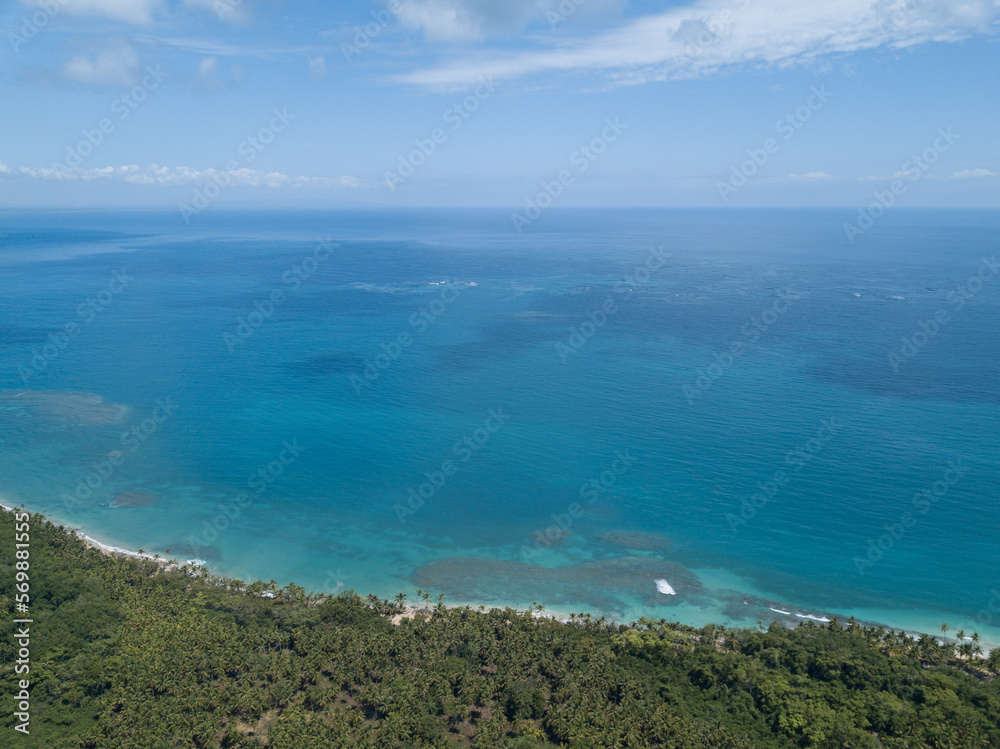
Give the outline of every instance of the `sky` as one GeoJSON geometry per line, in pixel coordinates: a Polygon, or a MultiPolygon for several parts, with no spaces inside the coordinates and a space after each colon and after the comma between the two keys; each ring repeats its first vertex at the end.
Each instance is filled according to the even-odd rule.
{"type": "Polygon", "coordinates": [[[875,201],[913,207],[1000,207],[1000,0],[700,0],[694,3],[615,0],[83,0],[0,0],[0,208],[175,207],[197,211],[209,204],[273,207],[430,206],[502,206],[527,210],[541,202],[562,206],[863,207],[875,201]]]}

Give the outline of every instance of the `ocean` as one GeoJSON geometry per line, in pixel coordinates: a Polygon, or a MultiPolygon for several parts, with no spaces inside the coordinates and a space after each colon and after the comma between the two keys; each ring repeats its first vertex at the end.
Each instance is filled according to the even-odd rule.
{"type": "Polygon", "coordinates": [[[845,230],[856,210],[549,210],[519,233],[504,210],[233,211],[211,208],[185,223],[176,211],[0,213],[0,497],[114,545],[201,562],[218,575],[296,583],[317,591],[416,597],[417,588],[453,604],[524,607],[538,602],[554,613],[587,612],[621,622],[643,617],[738,626],[850,617],[916,631],[977,630],[985,643],[1000,643],[1000,332],[1000,279],[996,265],[1000,211],[891,209],[851,243],[845,230]]]}

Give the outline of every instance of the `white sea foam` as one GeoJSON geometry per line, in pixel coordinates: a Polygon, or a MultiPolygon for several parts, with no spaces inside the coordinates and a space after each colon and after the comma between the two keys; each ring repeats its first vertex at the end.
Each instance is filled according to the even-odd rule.
{"type": "Polygon", "coordinates": [[[204,560],[195,558],[195,559],[186,560],[185,564],[187,565],[200,567],[205,565],[208,563],[204,560]]]}
{"type": "Polygon", "coordinates": [[[791,612],[778,609],[773,607],[769,607],[770,610],[777,613],[784,615],[790,615],[791,612]]]}
{"type": "Polygon", "coordinates": [[[830,619],[826,617],[816,617],[811,615],[805,614],[796,613],[795,616],[800,618],[813,620],[816,621],[826,623],[830,622],[830,619]]]}
{"type": "Polygon", "coordinates": [[[132,557],[153,560],[156,558],[152,555],[138,552],[105,544],[96,540],[89,536],[76,530],[76,535],[88,543],[110,553],[124,555],[132,557]]]}
{"type": "Polygon", "coordinates": [[[659,579],[655,581],[657,590],[662,594],[669,595],[676,595],[676,592],[666,579],[659,579]]]}

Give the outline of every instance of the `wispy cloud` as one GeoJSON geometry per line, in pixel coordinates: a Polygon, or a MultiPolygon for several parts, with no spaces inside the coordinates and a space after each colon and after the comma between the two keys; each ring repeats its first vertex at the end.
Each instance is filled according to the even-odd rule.
{"type": "Polygon", "coordinates": [[[1000,176],[999,174],[988,169],[981,168],[979,169],[968,169],[953,174],[948,177],[948,179],[966,179],[992,177],[1000,176]]]}
{"type": "Polygon", "coordinates": [[[551,26],[555,19],[560,22],[580,11],[589,16],[618,10],[625,4],[624,0],[399,0],[394,12],[404,26],[421,30],[429,41],[470,41],[497,35],[506,35],[520,31],[535,19],[544,20],[551,26]]]}
{"type": "Polygon", "coordinates": [[[311,75],[314,80],[320,80],[326,75],[327,69],[327,64],[324,56],[319,55],[317,56],[307,56],[311,75]]]}
{"type": "Polygon", "coordinates": [[[125,43],[105,48],[92,57],[77,55],[67,62],[63,70],[64,77],[70,81],[92,85],[125,86],[134,84],[139,68],[138,58],[133,48],[125,43]]]}
{"type": "Polygon", "coordinates": [[[110,166],[99,168],[86,169],[9,167],[0,161],[0,175],[13,179],[17,178],[58,182],[103,180],[123,182],[136,185],[155,185],[178,186],[204,184],[211,181],[237,186],[266,187],[330,187],[357,188],[361,183],[356,177],[342,176],[337,178],[300,176],[294,177],[278,172],[267,172],[246,168],[229,171],[210,169],[200,170],[185,166],[169,167],[153,164],[146,168],[136,165],[110,166]]]}
{"type": "Polygon", "coordinates": [[[814,181],[832,179],[832,176],[823,172],[810,172],[803,174],[789,174],[788,178],[793,180],[804,181],[814,181]]]}
{"type": "Polygon", "coordinates": [[[222,20],[234,23],[245,23],[249,18],[245,0],[183,0],[184,5],[202,10],[222,20]]]}
{"type": "MultiPolygon", "coordinates": [[[[167,0],[50,0],[50,5],[58,7],[60,12],[65,12],[70,15],[101,17],[133,25],[144,26],[151,26],[158,15],[164,19],[173,10],[167,0]]],[[[236,23],[245,22],[249,17],[246,0],[183,0],[183,6],[208,13],[220,20],[236,23]]],[[[37,10],[39,4],[38,0],[21,0],[21,5],[37,10]]]]}
{"type": "Polygon", "coordinates": [[[901,179],[913,179],[913,173],[906,171],[897,171],[891,175],[885,176],[881,176],[875,175],[859,177],[858,181],[862,182],[877,181],[885,181],[901,179]]]}
{"type": "MultiPolygon", "coordinates": [[[[154,12],[164,6],[163,0],[55,0],[56,4],[64,11],[72,15],[86,15],[101,16],[135,25],[149,25],[153,22],[154,12]]],[[[21,0],[22,4],[29,7],[37,8],[38,4],[37,0],[21,0]]]]}
{"type": "Polygon", "coordinates": [[[213,57],[206,57],[199,63],[199,77],[207,85],[211,85],[216,78],[217,74],[217,58],[213,57]]]}
{"type": "Polygon", "coordinates": [[[695,4],[639,18],[618,29],[574,43],[551,41],[546,49],[463,58],[398,76],[399,81],[435,89],[462,88],[490,74],[498,79],[511,79],[546,73],[603,73],[608,83],[622,85],[707,75],[732,66],[755,67],[800,65],[827,55],[882,47],[901,48],[929,41],[955,41],[977,33],[987,32],[1000,15],[1000,4],[994,0],[949,0],[909,6],[904,14],[892,14],[897,5],[883,0],[847,0],[789,3],[784,0],[701,0],[695,4]]]}
{"type": "Polygon", "coordinates": [[[421,29],[430,41],[450,41],[476,39],[500,31],[516,31],[523,27],[533,16],[538,6],[537,0],[400,0],[395,14],[405,26],[421,29]]]}
{"type": "Polygon", "coordinates": [[[281,47],[229,44],[212,39],[193,37],[175,37],[142,35],[134,37],[135,42],[152,47],[167,47],[181,51],[210,56],[227,57],[247,57],[265,60],[274,60],[286,57],[322,54],[329,51],[328,47],[307,46],[281,47]]]}

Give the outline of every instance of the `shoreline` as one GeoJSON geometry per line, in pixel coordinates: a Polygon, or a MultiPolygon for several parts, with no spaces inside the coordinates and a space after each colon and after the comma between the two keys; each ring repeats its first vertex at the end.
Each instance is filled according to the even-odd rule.
{"type": "MultiPolygon", "coordinates": [[[[102,542],[85,533],[82,529],[63,524],[66,533],[82,541],[88,547],[110,557],[117,556],[155,562],[165,569],[182,570],[189,567],[192,571],[203,570],[209,577],[223,579],[211,570],[206,561],[198,559],[183,561],[171,557],[150,554],[125,548],[102,542]]],[[[430,602],[414,603],[406,602],[402,613],[389,617],[393,624],[398,624],[404,620],[415,618],[419,615],[433,613],[434,604],[430,602]]],[[[532,617],[551,619],[564,623],[570,623],[569,615],[563,612],[533,611],[532,617]]],[[[445,607],[452,609],[481,607],[487,610],[500,607],[493,605],[468,603],[462,604],[446,604],[445,607]]],[[[25,512],[36,514],[20,506],[11,506],[7,504],[8,500],[0,502],[0,510],[9,513],[25,512]]],[[[262,593],[261,597],[274,597],[274,592],[268,590],[262,593]]],[[[58,525],[46,515],[42,515],[45,519],[58,525]]],[[[242,581],[247,584],[254,581],[242,581]]]]}
{"type": "MultiPolygon", "coordinates": [[[[222,579],[223,576],[217,575],[205,560],[195,559],[183,561],[179,559],[132,550],[101,541],[84,532],[82,528],[62,524],[66,533],[82,541],[87,547],[109,556],[117,556],[153,562],[165,569],[176,569],[203,570],[208,576],[222,579]]],[[[886,624],[879,622],[857,619],[858,624],[864,626],[880,626],[886,629],[901,632],[915,640],[925,633],[941,643],[958,640],[931,632],[886,624]]],[[[395,625],[405,619],[411,619],[420,614],[432,613],[435,604],[431,602],[414,603],[406,602],[404,613],[390,617],[395,625]]],[[[532,617],[550,619],[564,623],[570,623],[570,613],[550,610],[542,604],[543,611],[532,610],[532,617]]],[[[446,608],[500,609],[500,605],[478,602],[446,603],[446,608]]],[[[830,621],[825,615],[821,617],[795,612],[794,616],[803,621],[809,620],[821,626],[830,621]]],[[[9,506],[10,500],[0,495],[0,510],[11,513],[22,511],[23,506],[9,506]]],[[[992,648],[1000,648],[1000,642],[982,641],[983,653],[989,653],[992,648]]],[[[830,612],[845,624],[849,616],[830,612]]],[[[769,608],[776,613],[788,616],[794,612],[769,608]]],[[[273,591],[265,591],[261,596],[274,597],[273,591]]],[[[634,621],[614,623],[627,626],[634,625],[634,621]]],[[[785,627],[790,626],[776,619],[772,622],[785,627]]],[[[60,524],[43,514],[46,520],[60,526],[60,524]]],[[[529,611],[515,606],[507,606],[517,611],[529,611]]]]}
{"type": "MultiPolygon", "coordinates": [[[[82,528],[61,524],[67,534],[79,539],[88,547],[109,556],[118,556],[155,562],[165,567],[171,567],[179,569],[185,566],[190,566],[198,568],[206,566],[202,559],[189,560],[185,562],[176,559],[129,549],[102,542],[84,532],[82,528]]],[[[6,501],[0,501],[0,509],[9,513],[14,513],[23,511],[32,514],[39,514],[23,508],[23,506],[9,506],[6,501]]],[[[56,525],[61,525],[44,514],[45,519],[56,525]]]]}

